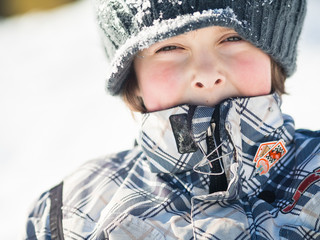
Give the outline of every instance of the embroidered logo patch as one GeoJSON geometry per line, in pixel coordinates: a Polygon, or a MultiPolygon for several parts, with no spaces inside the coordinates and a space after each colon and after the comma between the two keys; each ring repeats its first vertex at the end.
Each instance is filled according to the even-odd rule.
{"type": "Polygon", "coordinates": [[[299,185],[294,194],[292,198],[293,202],[281,210],[284,213],[289,213],[294,207],[297,203],[300,198],[309,187],[316,182],[320,180],[320,168],[317,168],[311,173],[305,177],[299,185]]]}
{"type": "Polygon", "coordinates": [[[256,163],[257,174],[258,172],[261,176],[269,172],[270,168],[272,168],[287,152],[287,148],[286,150],[284,140],[281,140],[277,142],[275,141],[271,142],[261,143],[259,147],[254,158],[254,162],[256,163]]]}

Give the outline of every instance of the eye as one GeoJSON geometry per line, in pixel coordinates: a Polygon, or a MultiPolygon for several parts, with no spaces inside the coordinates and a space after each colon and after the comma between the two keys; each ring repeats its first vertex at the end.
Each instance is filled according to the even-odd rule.
{"type": "Polygon", "coordinates": [[[232,36],[230,37],[229,37],[223,40],[222,42],[235,42],[243,40],[240,36],[232,36]]]}
{"type": "Polygon", "coordinates": [[[171,45],[167,46],[161,48],[156,51],[156,53],[164,52],[175,51],[173,50],[184,49],[182,48],[177,46],[171,45]]]}

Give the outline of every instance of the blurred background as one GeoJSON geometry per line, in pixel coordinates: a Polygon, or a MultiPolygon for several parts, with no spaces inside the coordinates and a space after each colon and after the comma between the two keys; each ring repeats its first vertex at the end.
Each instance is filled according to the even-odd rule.
{"type": "MultiPolygon", "coordinates": [[[[130,113],[120,100],[106,95],[104,91],[104,75],[107,65],[97,29],[91,0],[0,0],[0,214],[0,239],[21,239],[28,210],[33,201],[44,191],[50,188],[86,161],[104,155],[130,148],[136,134],[136,126],[130,113]]],[[[320,83],[319,73],[320,65],[320,0],[308,0],[309,9],[299,48],[298,70],[294,76],[286,81],[289,94],[283,98],[283,112],[292,115],[296,121],[296,128],[320,129],[319,95],[320,83]]]]}
{"type": "Polygon", "coordinates": [[[15,15],[22,14],[33,11],[38,11],[50,9],[60,6],[67,3],[74,2],[77,0],[0,0],[0,15],[4,17],[9,17],[15,15]]]}

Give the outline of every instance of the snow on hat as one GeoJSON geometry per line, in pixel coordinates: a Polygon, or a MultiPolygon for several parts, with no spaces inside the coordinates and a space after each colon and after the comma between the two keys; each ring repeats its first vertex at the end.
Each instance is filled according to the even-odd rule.
{"type": "Polygon", "coordinates": [[[279,64],[283,67],[287,76],[291,76],[296,67],[297,43],[302,27],[306,9],[306,0],[96,0],[98,22],[102,32],[102,37],[108,60],[110,65],[107,74],[106,89],[112,95],[118,95],[130,69],[134,57],[137,52],[159,41],[190,31],[210,26],[222,26],[232,28],[244,38],[268,54],[279,64]]]}

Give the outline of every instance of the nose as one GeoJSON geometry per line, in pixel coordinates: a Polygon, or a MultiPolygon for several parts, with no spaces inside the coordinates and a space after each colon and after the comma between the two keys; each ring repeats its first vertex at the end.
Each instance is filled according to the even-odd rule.
{"type": "Polygon", "coordinates": [[[211,89],[220,86],[222,86],[226,80],[221,62],[216,57],[209,53],[204,53],[200,58],[194,59],[192,69],[193,67],[192,75],[192,79],[191,84],[193,88],[198,89],[211,89]]]}
{"type": "Polygon", "coordinates": [[[195,81],[194,81],[193,85],[195,88],[202,89],[200,88],[209,89],[215,87],[213,86],[217,86],[223,83],[222,79],[218,78],[220,79],[211,80],[213,79],[202,79],[195,81]]]}

